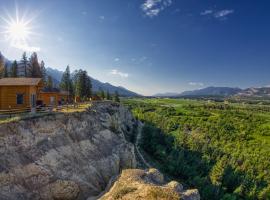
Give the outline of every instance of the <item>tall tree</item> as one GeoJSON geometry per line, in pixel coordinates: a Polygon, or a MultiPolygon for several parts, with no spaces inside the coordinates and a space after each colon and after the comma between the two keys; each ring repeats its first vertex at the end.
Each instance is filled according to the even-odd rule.
{"type": "Polygon", "coordinates": [[[41,76],[43,83],[46,84],[47,76],[45,65],[44,61],[42,60],[40,64],[40,68],[41,76]]]}
{"type": "Polygon", "coordinates": [[[5,63],[4,70],[4,76],[5,78],[9,77],[8,67],[5,63]]]}
{"type": "Polygon", "coordinates": [[[35,52],[31,55],[30,60],[30,64],[29,73],[30,77],[37,78],[42,78],[42,75],[39,62],[38,61],[38,57],[36,52],[35,52]]]}
{"type": "Polygon", "coordinates": [[[65,71],[62,76],[60,84],[60,88],[65,91],[68,91],[69,95],[69,96],[73,96],[74,94],[73,85],[70,72],[70,68],[71,67],[67,66],[65,71]]]}
{"type": "Polygon", "coordinates": [[[53,87],[53,81],[51,76],[48,76],[47,85],[45,86],[49,89],[52,89],[53,87]]]}
{"type": "Polygon", "coordinates": [[[74,85],[75,95],[83,99],[85,99],[91,97],[92,93],[92,89],[91,80],[86,71],[79,69],[81,70],[75,71],[74,80],[74,85]]]}
{"type": "Polygon", "coordinates": [[[5,67],[5,62],[4,57],[1,53],[0,51],[0,77],[1,79],[4,75],[5,67]]]}
{"type": "Polygon", "coordinates": [[[19,75],[17,74],[18,66],[16,59],[12,64],[11,73],[11,77],[16,77],[19,75]]]}
{"type": "Polygon", "coordinates": [[[27,77],[28,75],[28,70],[29,66],[28,59],[25,51],[22,56],[21,63],[23,64],[24,70],[24,76],[27,77]]]}
{"type": "Polygon", "coordinates": [[[114,98],[115,103],[116,102],[120,102],[119,94],[118,91],[115,91],[114,98]]]}
{"type": "Polygon", "coordinates": [[[107,90],[106,94],[106,98],[107,100],[111,100],[111,96],[108,90],[107,90]]]}

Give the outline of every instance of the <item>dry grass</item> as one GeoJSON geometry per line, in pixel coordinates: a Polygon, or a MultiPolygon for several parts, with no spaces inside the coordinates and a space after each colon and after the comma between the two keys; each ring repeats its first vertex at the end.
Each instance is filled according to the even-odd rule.
{"type": "Polygon", "coordinates": [[[126,195],[126,194],[131,193],[137,190],[137,188],[135,187],[126,186],[121,184],[120,185],[116,187],[114,192],[113,195],[113,199],[120,199],[126,195]]]}

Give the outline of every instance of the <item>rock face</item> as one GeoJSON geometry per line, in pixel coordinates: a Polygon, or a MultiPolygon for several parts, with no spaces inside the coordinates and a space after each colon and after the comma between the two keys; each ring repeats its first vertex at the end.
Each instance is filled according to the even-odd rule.
{"type": "Polygon", "coordinates": [[[133,145],[127,141],[134,130],[135,122],[130,112],[121,105],[112,103],[97,103],[85,112],[66,114],[59,114],[4,124],[0,125],[0,195],[1,199],[18,199],[22,200],[31,199],[51,199],[60,200],[87,199],[98,195],[105,189],[107,184],[113,176],[118,175],[123,169],[134,168],[136,164],[133,145]]]}
{"type": "Polygon", "coordinates": [[[200,196],[198,190],[183,190],[183,186],[176,181],[172,181],[166,184],[164,181],[163,175],[155,169],[144,170],[134,169],[128,169],[124,170],[119,178],[114,184],[110,191],[101,198],[101,200],[116,200],[114,199],[131,200],[135,199],[138,200],[158,200],[156,199],[163,200],[200,200],[200,196]]]}

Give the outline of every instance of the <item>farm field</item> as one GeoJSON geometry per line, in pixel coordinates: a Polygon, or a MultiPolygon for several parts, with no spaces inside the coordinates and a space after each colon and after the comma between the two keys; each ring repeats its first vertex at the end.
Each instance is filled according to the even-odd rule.
{"type": "Polygon", "coordinates": [[[242,199],[270,199],[270,106],[257,104],[249,104],[245,102],[238,103],[218,102],[199,100],[173,99],[157,99],[136,98],[132,99],[123,99],[123,103],[132,109],[134,116],[145,123],[143,130],[140,146],[144,152],[159,164],[160,170],[173,177],[186,183],[190,187],[194,187],[199,189],[202,199],[221,199],[225,200],[242,199]]]}

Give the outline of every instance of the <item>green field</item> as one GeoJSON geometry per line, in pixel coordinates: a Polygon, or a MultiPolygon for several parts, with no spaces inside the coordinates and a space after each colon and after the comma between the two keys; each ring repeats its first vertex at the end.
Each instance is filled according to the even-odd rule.
{"type": "Polygon", "coordinates": [[[162,171],[176,179],[184,181],[190,187],[194,187],[199,189],[202,199],[221,199],[225,200],[242,199],[270,199],[270,106],[258,104],[218,102],[197,100],[173,99],[123,99],[125,105],[129,106],[136,117],[145,123],[141,144],[141,148],[154,160],[158,163],[162,171]]]}

